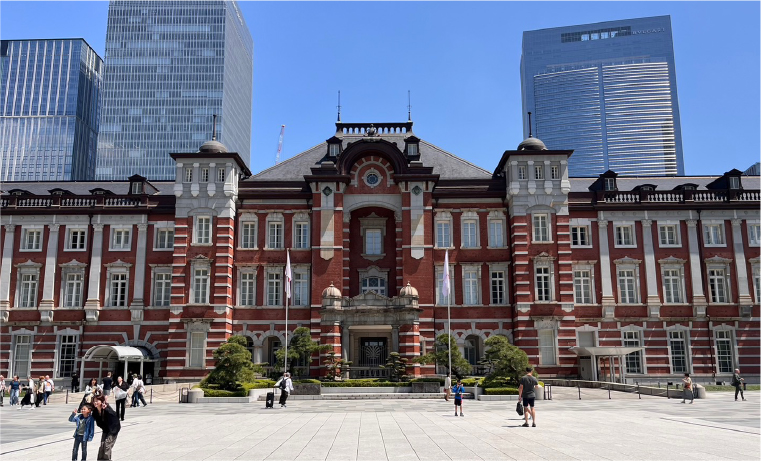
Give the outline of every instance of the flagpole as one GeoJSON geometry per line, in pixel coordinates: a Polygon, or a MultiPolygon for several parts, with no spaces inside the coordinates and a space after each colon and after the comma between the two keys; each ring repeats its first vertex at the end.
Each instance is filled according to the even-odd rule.
{"type": "Polygon", "coordinates": [[[445,266],[444,270],[446,275],[445,276],[446,289],[447,293],[447,314],[448,344],[448,370],[450,377],[452,372],[451,355],[451,306],[451,281],[449,277],[449,265],[448,250],[446,250],[445,259],[445,266]]]}
{"type": "Polygon", "coordinates": [[[284,374],[288,369],[288,303],[290,298],[291,292],[290,282],[291,276],[290,257],[289,253],[289,249],[287,249],[287,263],[285,271],[285,301],[285,345],[284,368],[284,374]]]}

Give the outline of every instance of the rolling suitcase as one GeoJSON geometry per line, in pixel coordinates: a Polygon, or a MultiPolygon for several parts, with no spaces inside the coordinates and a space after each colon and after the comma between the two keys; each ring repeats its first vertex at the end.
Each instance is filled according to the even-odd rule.
{"type": "Polygon", "coordinates": [[[268,392],[266,395],[266,408],[273,408],[274,404],[274,391],[272,392],[268,392]]]}

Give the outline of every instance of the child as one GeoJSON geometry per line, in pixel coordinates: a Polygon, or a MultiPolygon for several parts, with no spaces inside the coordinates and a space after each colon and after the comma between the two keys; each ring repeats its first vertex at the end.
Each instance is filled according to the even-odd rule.
{"type": "Polygon", "coordinates": [[[464,392],[464,388],[459,378],[455,386],[453,386],[452,391],[454,393],[455,417],[458,413],[458,406],[460,410],[460,416],[464,416],[462,409],[462,395],[464,392]]]}
{"type": "Polygon", "coordinates": [[[92,415],[92,407],[89,403],[81,407],[82,414],[77,414],[75,410],[69,417],[69,421],[77,424],[74,434],[74,443],[72,455],[72,460],[76,461],[80,444],[82,448],[82,461],[86,461],[87,455],[87,443],[93,440],[94,434],[94,419],[92,415]]]}

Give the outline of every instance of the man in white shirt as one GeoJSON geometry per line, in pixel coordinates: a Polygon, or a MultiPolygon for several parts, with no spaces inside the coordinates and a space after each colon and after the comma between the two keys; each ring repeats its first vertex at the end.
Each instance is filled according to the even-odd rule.
{"type": "Polygon", "coordinates": [[[45,375],[44,388],[44,399],[43,404],[46,405],[48,400],[54,389],[55,388],[53,380],[51,379],[49,375],[45,375]]]}
{"type": "Polygon", "coordinates": [[[290,374],[286,372],[279,382],[281,393],[279,401],[281,408],[287,407],[286,402],[288,397],[290,393],[294,390],[290,374]]]}

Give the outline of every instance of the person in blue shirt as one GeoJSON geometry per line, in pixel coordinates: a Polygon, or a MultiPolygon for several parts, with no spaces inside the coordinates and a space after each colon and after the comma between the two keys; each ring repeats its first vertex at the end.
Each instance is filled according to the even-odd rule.
{"type": "Polygon", "coordinates": [[[454,394],[455,416],[458,416],[458,406],[459,408],[459,416],[464,416],[462,409],[462,397],[464,393],[464,387],[462,384],[461,380],[458,379],[456,385],[452,387],[452,393],[454,394]]]}
{"type": "Polygon", "coordinates": [[[92,415],[93,409],[89,403],[81,407],[81,414],[79,414],[75,411],[69,416],[69,421],[76,423],[77,426],[74,433],[74,442],[72,454],[72,460],[76,461],[78,456],[79,447],[81,444],[82,450],[82,461],[86,461],[87,455],[87,443],[93,440],[94,436],[94,419],[92,415]]]}

